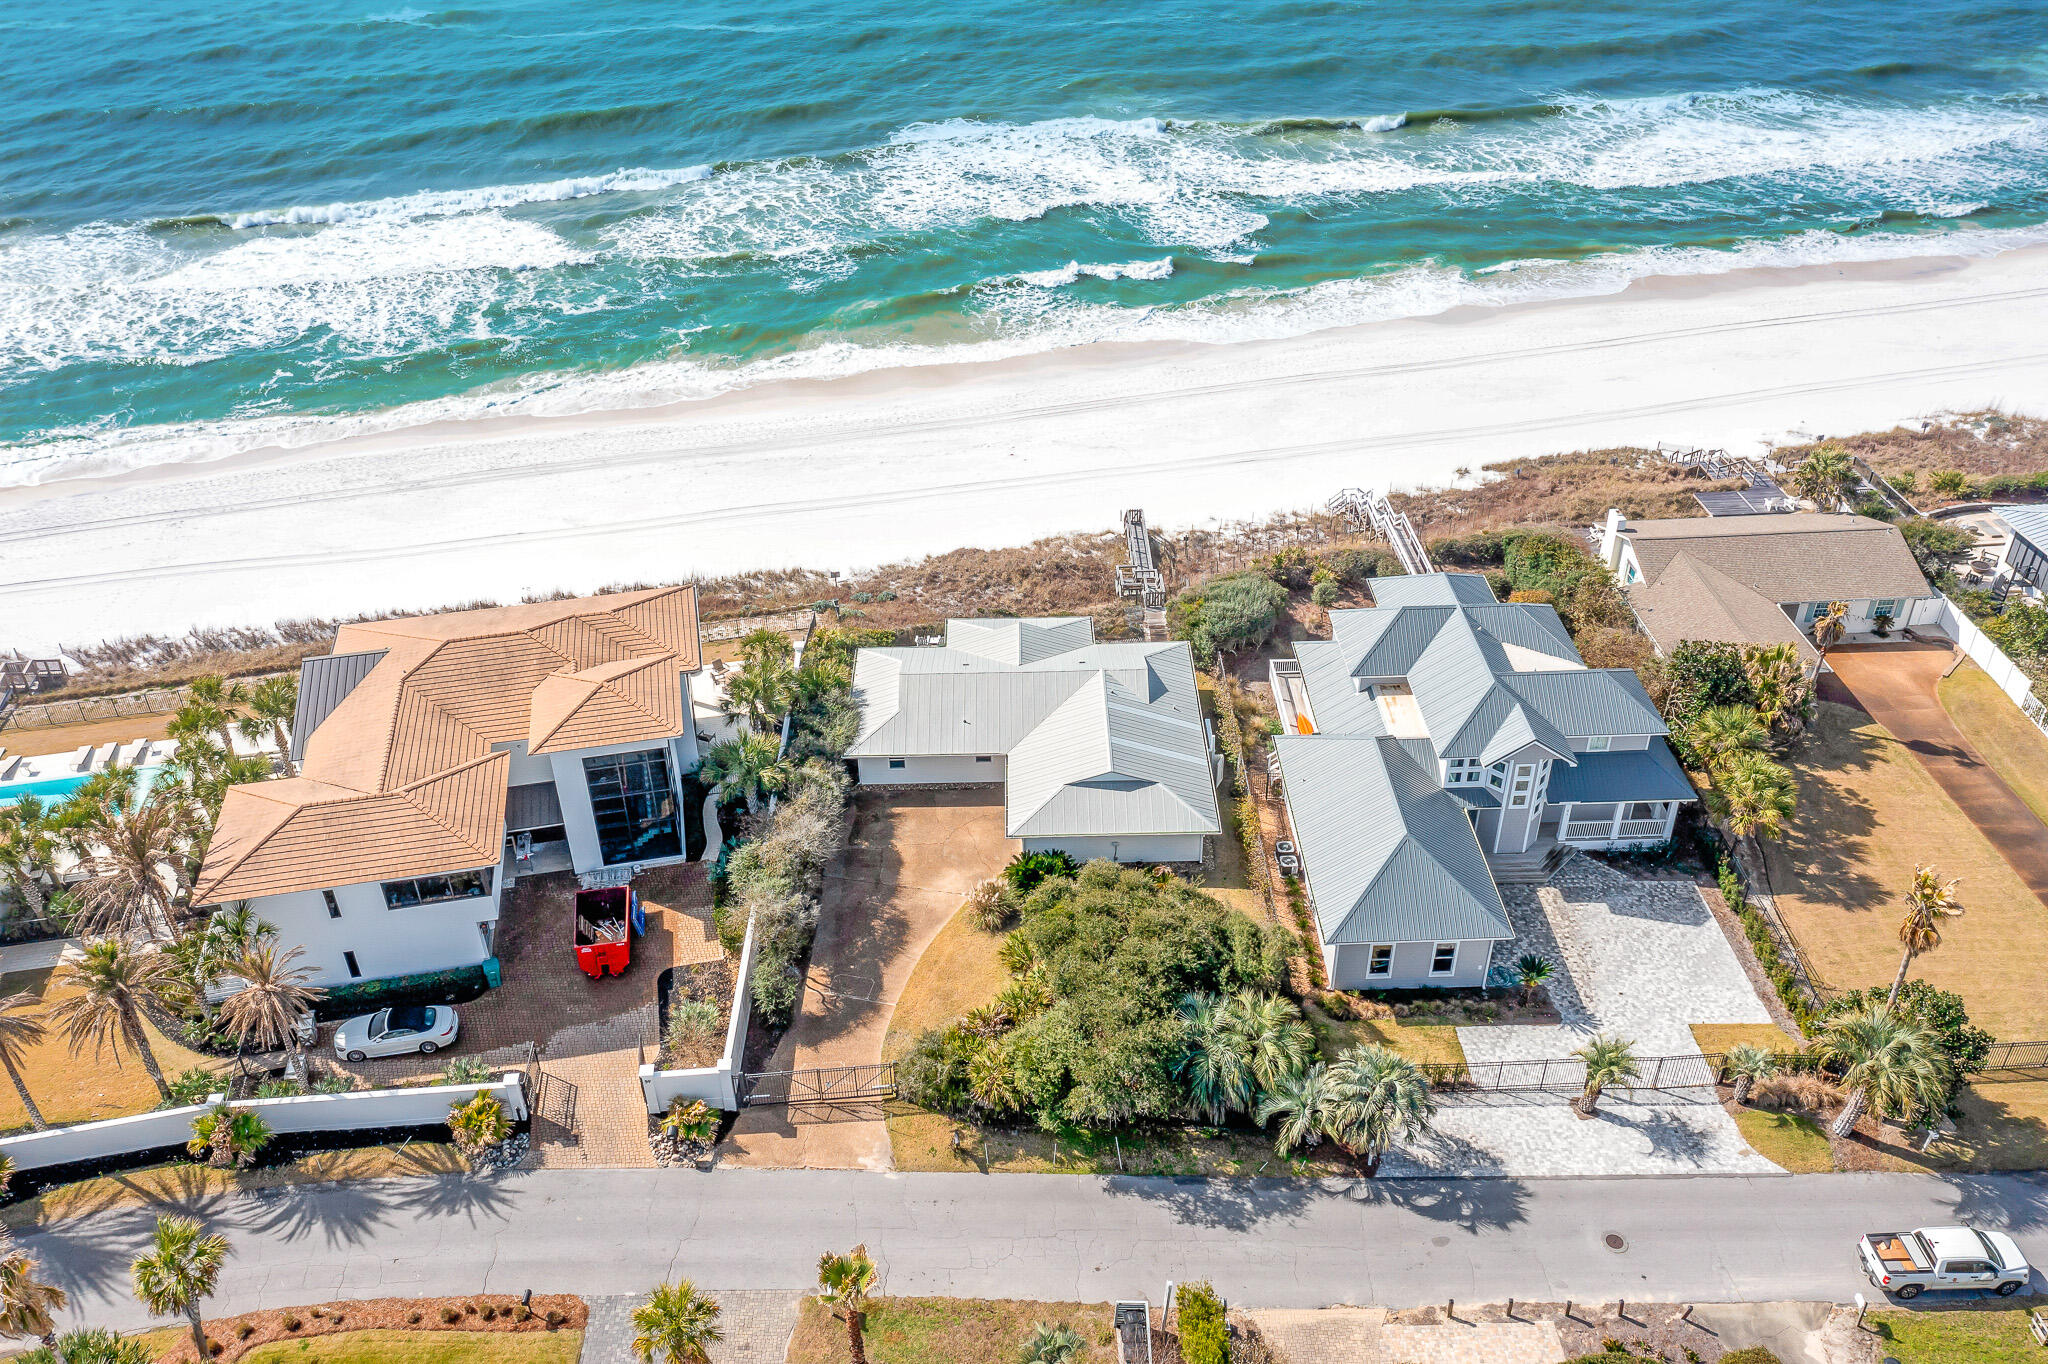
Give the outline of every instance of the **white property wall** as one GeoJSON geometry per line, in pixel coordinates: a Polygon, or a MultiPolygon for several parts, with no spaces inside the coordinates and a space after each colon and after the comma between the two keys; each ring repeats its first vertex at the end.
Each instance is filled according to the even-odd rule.
{"type": "Polygon", "coordinates": [[[249,903],[257,916],[275,926],[284,945],[302,947],[310,984],[327,986],[353,983],[343,953],[354,952],[363,981],[476,965],[490,956],[478,925],[498,921],[503,878],[493,866],[490,894],[393,909],[386,908],[380,882],[359,883],[333,889],[341,917],[331,917],[321,890],[253,898],[249,903]]]}
{"type": "Polygon", "coordinates": [[[739,1073],[744,1064],[744,1051],[751,1005],[751,975],[755,958],[755,925],[750,917],[738,965],[738,979],[732,1004],[723,1056],[716,1066],[663,1071],[650,1064],[642,1064],[638,1072],[648,1113],[664,1113],[676,1097],[699,1100],[721,1110],[734,1111],[739,1108],[737,1085],[739,1073]]]}
{"type": "Polygon", "coordinates": [[[1126,863],[1157,863],[1198,862],[1203,859],[1203,835],[1134,835],[1115,838],[1073,837],[1026,838],[1021,841],[1024,852],[1064,851],[1078,861],[1111,860],[1126,863]]]}
{"type": "MultiPolygon", "coordinates": [[[[512,1071],[493,1084],[443,1085],[337,1094],[233,1101],[235,1109],[257,1112],[275,1134],[302,1133],[429,1125],[444,1122],[450,1109],[481,1091],[493,1094],[516,1121],[528,1116],[520,1075],[512,1071]]],[[[190,1138],[192,1121],[210,1107],[201,1104],[20,1134],[0,1140],[0,1153],[12,1158],[18,1170],[28,1170],[184,1144],[190,1138]]]]}
{"type": "Polygon", "coordinates": [[[887,757],[862,757],[857,759],[859,782],[863,785],[911,785],[932,784],[999,783],[1006,780],[1006,757],[1000,754],[991,754],[988,762],[979,762],[976,755],[909,756],[901,760],[906,764],[900,769],[892,769],[887,757]]]}

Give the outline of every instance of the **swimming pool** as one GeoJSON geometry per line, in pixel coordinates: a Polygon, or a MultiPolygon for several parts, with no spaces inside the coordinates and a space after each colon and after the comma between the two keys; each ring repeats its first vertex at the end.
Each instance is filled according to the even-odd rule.
{"type": "MultiPolygon", "coordinates": [[[[0,784],[0,806],[13,805],[20,797],[34,795],[51,804],[64,799],[85,784],[93,774],[77,773],[61,776],[26,780],[0,784]]],[[[146,787],[154,784],[162,770],[161,766],[148,766],[136,769],[146,787]]]]}

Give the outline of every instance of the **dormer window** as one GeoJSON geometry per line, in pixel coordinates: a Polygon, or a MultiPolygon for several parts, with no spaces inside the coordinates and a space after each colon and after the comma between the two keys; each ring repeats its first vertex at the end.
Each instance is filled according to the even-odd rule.
{"type": "Polygon", "coordinates": [[[1596,753],[1609,751],[1611,744],[1611,736],[1602,735],[1589,737],[1585,741],[1585,746],[1583,751],[1596,753]]]}

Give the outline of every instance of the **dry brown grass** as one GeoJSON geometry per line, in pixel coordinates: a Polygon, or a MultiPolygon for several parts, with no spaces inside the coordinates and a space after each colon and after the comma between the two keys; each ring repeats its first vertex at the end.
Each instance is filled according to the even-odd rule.
{"type": "MultiPolygon", "coordinates": [[[[867,1312],[866,1345],[869,1357],[884,1364],[1015,1364],[1037,1323],[1071,1326],[1087,1343],[1076,1364],[1103,1364],[1116,1358],[1112,1314],[1109,1304],[951,1298],[874,1298],[867,1312]]],[[[807,1299],[787,1350],[787,1364],[837,1364],[847,1356],[846,1324],[815,1299],[807,1299]]]]}
{"type": "Polygon", "coordinates": [[[11,757],[68,752],[89,745],[95,746],[111,742],[164,738],[172,716],[168,713],[140,715],[44,728],[8,728],[0,733],[0,744],[11,757]]]}
{"type": "MultiPolygon", "coordinates": [[[[1927,475],[1942,469],[1957,469],[1975,481],[2001,474],[2030,474],[2048,470],[2048,420],[1990,410],[1946,416],[1920,431],[1908,427],[1831,439],[1888,477],[1907,472],[1917,475],[1918,490],[1909,497],[1922,510],[1962,500],[1935,494],[1926,486],[1927,475]]],[[[1811,444],[1778,449],[1777,458],[1795,464],[1815,447],[1811,444]]]]}
{"type": "MultiPolygon", "coordinates": [[[[160,1097],[138,1058],[123,1052],[118,1059],[110,1049],[95,1056],[90,1048],[75,1056],[54,1029],[40,1042],[23,1049],[22,1077],[47,1122],[59,1125],[143,1112],[156,1107],[160,1097]]],[[[169,1078],[195,1066],[213,1070],[226,1068],[229,1063],[188,1049],[166,1037],[151,1024],[144,1024],[162,1072],[169,1078]]],[[[52,985],[52,969],[0,974],[0,997],[24,991],[40,997],[46,1008],[73,993],[52,985]]],[[[30,1120],[11,1084],[0,1086],[0,1132],[26,1129],[30,1120]]]]}
{"type": "Polygon", "coordinates": [[[1956,670],[1937,684],[1937,695],[1944,710],[1988,764],[2046,825],[2048,822],[2048,736],[2030,722],[2014,703],[1976,663],[1965,660],[1956,670]]]}
{"type": "Polygon", "coordinates": [[[2048,1016],[2048,933],[2042,905],[1983,835],[1897,739],[1860,710],[1822,702],[1811,742],[1787,758],[1799,785],[1799,809],[1787,838],[1767,846],[1769,874],[1778,907],[1825,982],[1842,990],[1889,983],[1898,966],[1898,898],[1918,863],[1934,863],[1945,877],[1961,877],[1958,895],[1968,912],[1945,931],[1942,946],[1915,959],[1914,975],[1963,996],[1974,1022],[2007,1039],[2033,1039],[2048,1016]]]}
{"type": "Polygon", "coordinates": [[[996,956],[1003,934],[986,932],[975,923],[972,913],[963,908],[942,929],[922,953],[894,1008],[882,1048],[882,1059],[892,1061],[907,1052],[924,1032],[950,1024],[969,1011],[989,1003],[1009,984],[1009,976],[996,956]]]}
{"type": "Polygon", "coordinates": [[[1775,1053],[1791,1052],[1800,1048],[1801,1043],[1775,1024],[1690,1024],[1690,1030],[1701,1053],[1709,1055],[1724,1055],[1736,1045],[1753,1045],[1775,1053]]]}
{"type": "Polygon", "coordinates": [[[1633,519],[1703,516],[1692,493],[1741,485],[1707,480],[1694,471],[1659,460],[1652,451],[1624,447],[1512,460],[1486,466],[1483,472],[1492,476],[1474,487],[1429,490],[1393,496],[1394,505],[1407,512],[1426,538],[1548,523],[1575,528],[1600,521],[1609,507],[1619,507],[1633,519]]]}

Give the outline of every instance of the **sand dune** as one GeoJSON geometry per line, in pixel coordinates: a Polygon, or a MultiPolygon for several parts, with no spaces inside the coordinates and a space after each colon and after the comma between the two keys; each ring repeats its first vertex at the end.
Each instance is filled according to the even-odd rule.
{"type": "Polygon", "coordinates": [[[1970,260],[1947,258],[1645,281],[1614,297],[1446,315],[1231,346],[1096,347],[1023,360],[889,372],[831,383],[789,383],[661,410],[530,421],[482,421],[0,494],[0,644],[26,648],[102,636],[471,599],[790,564],[849,568],[958,546],[1019,543],[1055,531],[1112,527],[1126,505],[1171,524],[1236,517],[1319,502],[1345,484],[1435,485],[1498,458],[1625,443],[1714,444],[1749,453],[1767,443],[1861,430],[1986,402],[2048,412],[2048,249],[1970,260]]]}

